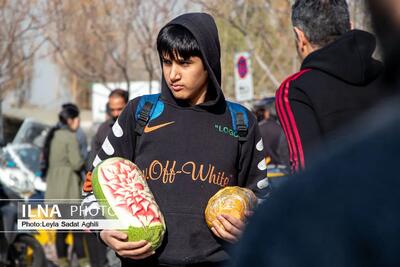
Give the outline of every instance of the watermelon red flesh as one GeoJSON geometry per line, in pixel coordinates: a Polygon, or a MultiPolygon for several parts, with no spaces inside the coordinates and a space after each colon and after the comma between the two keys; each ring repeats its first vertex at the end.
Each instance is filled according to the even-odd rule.
{"type": "MultiPolygon", "coordinates": [[[[163,217],[153,196],[149,189],[145,180],[142,174],[132,162],[121,158],[111,158],[99,164],[94,171],[93,180],[93,190],[96,197],[100,203],[106,207],[110,207],[116,216],[108,215],[107,218],[117,218],[122,221],[129,224],[129,230],[140,228],[146,229],[144,232],[149,239],[155,239],[147,230],[153,229],[152,232],[165,233],[165,225],[163,217]]],[[[130,235],[139,238],[142,236],[143,232],[142,230],[130,235]]]]}
{"type": "Polygon", "coordinates": [[[143,177],[138,177],[139,172],[133,172],[137,167],[125,162],[117,161],[109,167],[102,165],[100,168],[101,175],[98,176],[99,183],[102,189],[104,196],[106,196],[111,207],[117,216],[122,219],[121,216],[133,222],[133,226],[140,227],[145,227],[155,223],[161,223],[159,213],[156,208],[154,199],[144,182],[143,177]],[[130,215],[134,218],[127,218],[126,214],[130,215]]]}

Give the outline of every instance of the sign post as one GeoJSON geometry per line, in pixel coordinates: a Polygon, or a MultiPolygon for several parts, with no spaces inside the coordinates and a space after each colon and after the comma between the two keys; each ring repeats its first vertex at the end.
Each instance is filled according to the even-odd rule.
{"type": "Polygon", "coordinates": [[[236,53],[234,58],[235,68],[235,92],[236,100],[239,102],[249,101],[253,99],[254,94],[252,74],[251,65],[250,54],[247,52],[242,52],[240,53],[236,53]]]}

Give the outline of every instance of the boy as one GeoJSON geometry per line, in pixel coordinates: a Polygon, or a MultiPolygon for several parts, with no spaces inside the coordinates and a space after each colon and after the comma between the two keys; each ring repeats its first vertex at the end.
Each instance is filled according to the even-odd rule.
{"type": "MultiPolygon", "coordinates": [[[[255,118],[246,110],[248,121],[248,131],[245,142],[240,145],[238,135],[232,131],[220,131],[220,129],[232,129],[232,117],[221,89],[220,47],[216,25],[212,17],[203,13],[190,13],[178,17],[166,25],[160,32],[157,39],[157,47],[162,65],[162,91],[157,104],[157,110],[145,127],[140,139],[136,143],[135,128],[138,122],[135,114],[140,97],[130,101],[114,125],[95,160],[94,166],[106,158],[118,156],[134,161],[144,173],[150,188],[165,218],[167,231],[161,247],[153,252],[148,241],[126,242],[127,234],[106,230],[101,231],[100,238],[121,257],[122,266],[219,266],[228,260],[229,256],[226,251],[226,241],[235,243],[244,229],[244,222],[223,214],[219,218],[223,228],[216,223],[210,232],[204,220],[204,210],[210,197],[224,186],[235,185],[251,188],[259,198],[265,196],[267,191],[266,168],[261,138],[255,118]],[[162,180],[162,172],[167,172],[173,179],[162,180]]],[[[90,196],[85,200],[90,201],[90,196]]]]}

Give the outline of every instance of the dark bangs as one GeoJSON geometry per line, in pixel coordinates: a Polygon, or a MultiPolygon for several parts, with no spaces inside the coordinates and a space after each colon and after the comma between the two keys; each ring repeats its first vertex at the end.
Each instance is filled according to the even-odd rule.
{"type": "Polygon", "coordinates": [[[196,56],[203,59],[198,43],[192,33],[184,27],[180,25],[169,25],[162,29],[159,34],[157,38],[157,48],[159,55],[161,58],[165,55],[169,56],[169,59],[176,60],[180,57],[186,60],[192,56],[196,56]]]}

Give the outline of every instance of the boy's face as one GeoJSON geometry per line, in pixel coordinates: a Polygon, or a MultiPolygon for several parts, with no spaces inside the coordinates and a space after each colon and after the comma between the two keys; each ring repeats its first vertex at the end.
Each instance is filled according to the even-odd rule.
{"type": "Polygon", "coordinates": [[[164,54],[162,58],[162,64],[163,74],[169,88],[176,99],[187,101],[194,106],[205,102],[207,90],[208,74],[204,67],[201,57],[193,56],[186,60],[177,55],[175,60],[170,58],[169,55],[164,54]]]}

